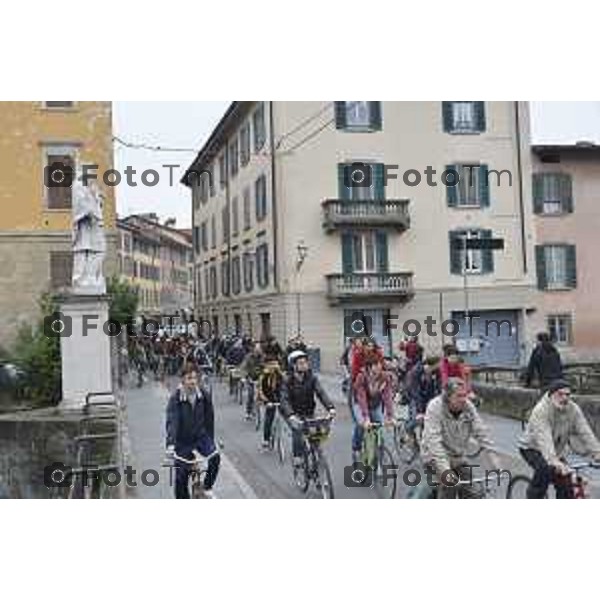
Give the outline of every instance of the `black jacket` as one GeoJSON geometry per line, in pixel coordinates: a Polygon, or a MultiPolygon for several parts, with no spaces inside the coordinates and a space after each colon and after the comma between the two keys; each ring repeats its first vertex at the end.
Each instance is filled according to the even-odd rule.
{"type": "Polygon", "coordinates": [[[284,417],[288,418],[292,415],[308,418],[313,416],[316,408],[315,394],[325,408],[329,410],[336,408],[322,387],[316,375],[310,371],[301,379],[293,375],[287,375],[282,386],[281,401],[280,409],[284,417]]]}
{"type": "Polygon", "coordinates": [[[179,454],[197,448],[202,437],[207,436],[214,441],[214,411],[211,396],[209,390],[198,390],[194,403],[182,400],[181,395],[182,391],[179,387],[169,399],[166,412],[166,431],[167,435],[166,446],[175,445],[175,451],[179,454]]]}
{"type": "Polygon", "coordinates": [[[563,370],[561,358],[559,353],[551,343],[541,343],[532,351],[526,376],[526,385],[530,386],[534,378],[538,379],[540,387],[544,387],[550,384],[554,380],[563,378],[563,370]]]}

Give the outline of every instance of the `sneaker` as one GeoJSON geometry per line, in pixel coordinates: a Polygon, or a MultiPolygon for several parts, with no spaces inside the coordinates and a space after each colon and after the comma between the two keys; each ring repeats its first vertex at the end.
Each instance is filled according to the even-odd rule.
{"type": "Polygon", "coordinates": [[[299,469],[303,467],[303,461],[302,457],[293,457],[292,464],[294,469],[299,469]]]}
{"type": "Polygon", "coordinates": [[[253,418],[253,414],[251,413],[246,413],[244,417],[245,420],[248,421],[252,420],[253,418]]]}
{"type": "Polygon", "coordinates": [[[211,490],[206,490],[206,488],[203,492],[203,499],[216,499],[216,496],[215,496],[213,491],[211,490]]]}
{"type": "Polygon", "coordinates": [[[270,449],[270,442],[266,440],[263,440],[262,442],[262,446],[263,450],[267,450],[270,449]]]}

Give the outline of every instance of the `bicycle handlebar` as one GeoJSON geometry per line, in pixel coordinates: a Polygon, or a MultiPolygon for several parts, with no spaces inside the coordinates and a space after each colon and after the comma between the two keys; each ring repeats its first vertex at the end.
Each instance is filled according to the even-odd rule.
{"type": "Polygon", "coordinates": [[[566,463],[566,466],[571,470],[575,472],[587,468],[596,469],[600,469],[600,463],[589,461],[582,461],[580,462],[566,463]]]}

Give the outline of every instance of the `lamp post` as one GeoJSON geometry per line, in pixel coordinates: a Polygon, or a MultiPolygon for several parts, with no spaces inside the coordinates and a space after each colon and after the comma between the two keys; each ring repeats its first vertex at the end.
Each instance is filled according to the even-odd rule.
{"type": "Polygon", "coordinates": [[[297,252],[296,265],[296,299],[297,321],[297,336],[301,336],[301,303],[299,279],[300,272],[308,254],[308,249],[303,240],[300,240],[296,247],[297,252]]]}

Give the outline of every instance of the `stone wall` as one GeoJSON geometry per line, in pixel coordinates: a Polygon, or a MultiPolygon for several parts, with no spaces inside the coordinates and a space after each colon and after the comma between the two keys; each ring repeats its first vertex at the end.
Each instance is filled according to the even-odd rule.
{"type": "MultiPolygon", "coordinates": [[[[542,394],[537,390],[515,387],[503,387],[480,383],[473,383],[474,391],[483,399],[482,411],[514,419],[525,419],[542,394]]],[[[582,409],[597,436],[600,438],[600,396],[593,396],[575,395],[574,399],[582,409]]]]}

